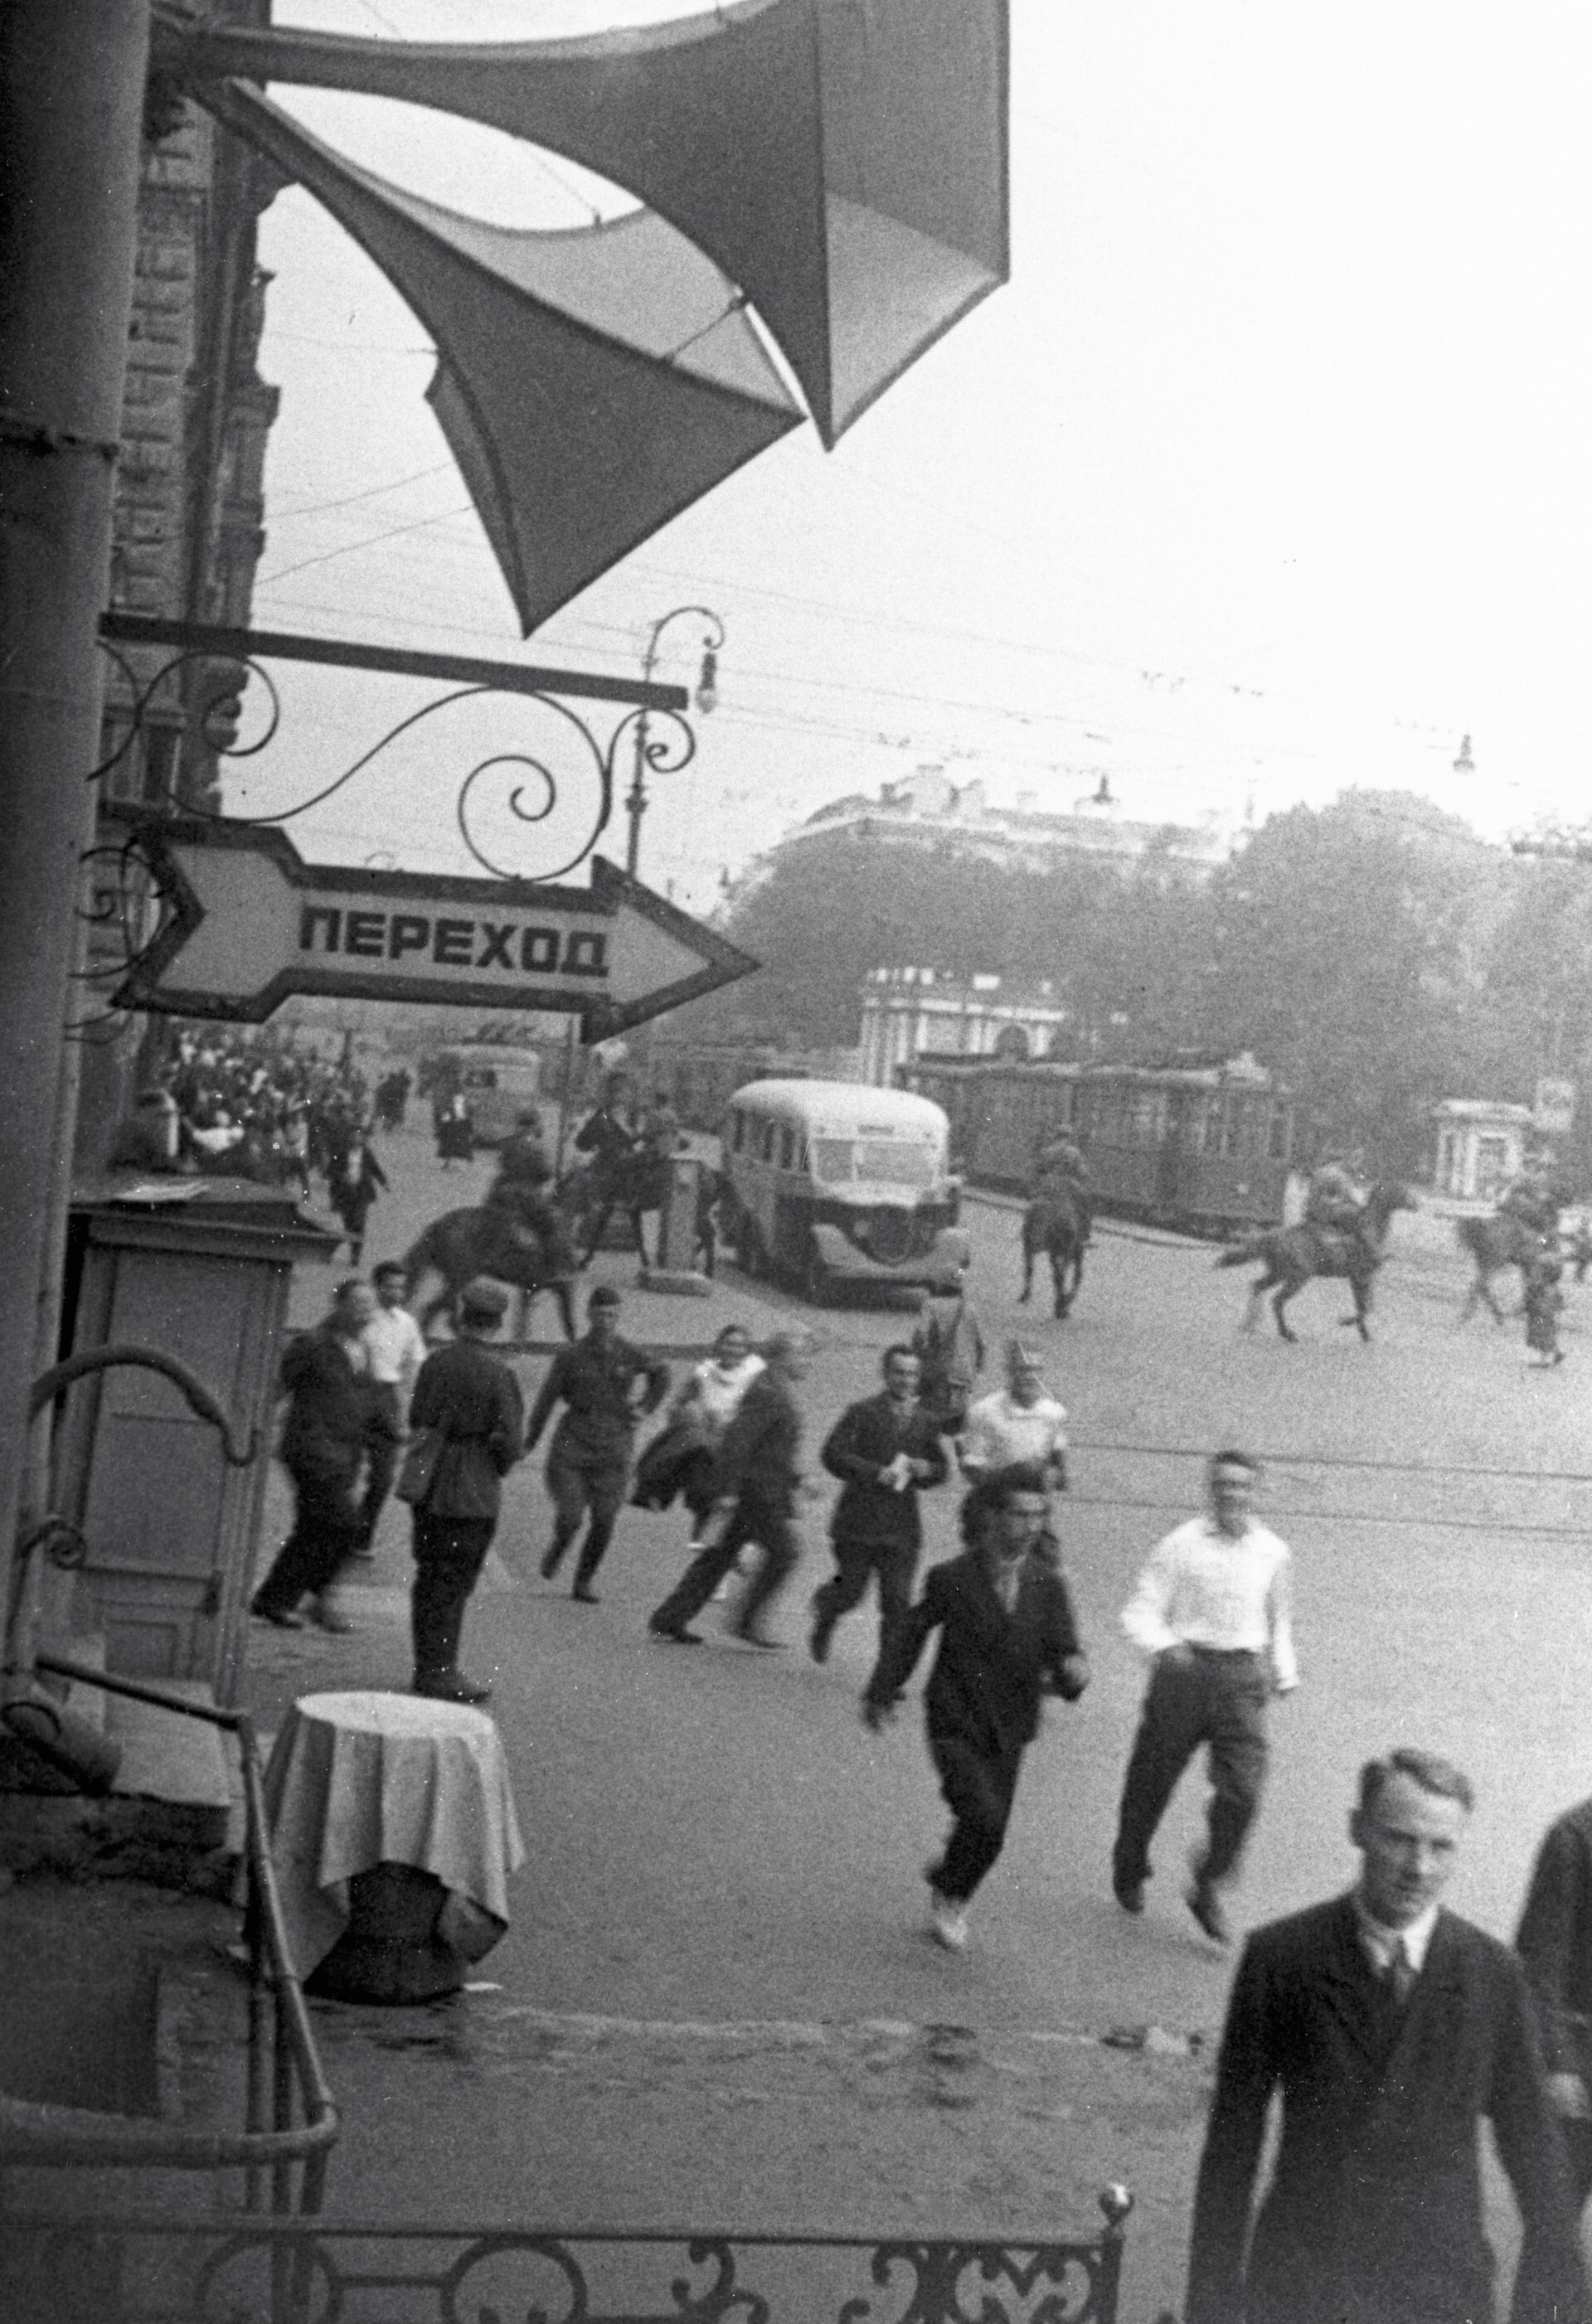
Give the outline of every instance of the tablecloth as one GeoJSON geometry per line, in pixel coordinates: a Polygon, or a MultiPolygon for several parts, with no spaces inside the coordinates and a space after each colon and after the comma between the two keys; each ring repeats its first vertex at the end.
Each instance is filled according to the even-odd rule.
{"type": "Polygon", "coordinates": [[[431,1873],[449,1892],[508,1926],[507,1877],[524,1862],[525,1854],[499,1732],[490,1715],[467,1707],[391,1692],[349,1692],[309,1695],[297,1701],[271,1752],[263,1784],[273,1858],[292,1960],[299,1978],[307,1977],[336,1942],[349,1918],[348,1882],[384,1860],[410,1864],[431,1873]]]}

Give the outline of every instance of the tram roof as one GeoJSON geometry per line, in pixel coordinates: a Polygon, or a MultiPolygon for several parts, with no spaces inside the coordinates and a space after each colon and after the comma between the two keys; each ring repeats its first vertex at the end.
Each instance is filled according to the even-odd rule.
{"type": "Polygon", "coordinates": [[[1088,1063],[1081,1060],[1023,1059],[992,1056],[971,1056],[963,1053],[919,1052],[906,1070],[953,1071],[988,1074],[1002,1074],[1015,1078],[1082,1081],[1097,1084],[1116,1081],[1139,1086],[1249,1090],[1261,1095],[1284,1096],[1287,1093],[1270,1070],[1242,1060],[1216,1061],[1204,1065],[1162,1065],[1126,1063],[1088,1063]]]}

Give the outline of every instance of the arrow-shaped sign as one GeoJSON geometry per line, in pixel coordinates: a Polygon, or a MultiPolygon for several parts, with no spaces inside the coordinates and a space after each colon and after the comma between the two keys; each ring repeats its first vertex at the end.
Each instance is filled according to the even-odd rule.
{"type": "Polygon", "coordinates": [[[594,857],[589,889],[308,864],[280,828],[216,818],[175,819],[115,803],[105,817],[129,827],[165,896],[170,916],[113,996],[117,1006],[194,1017],[262,1022],[290,992],[529,1011],[577,1012],[587,1041],[608,1037],[753,972],[759,964],[600,857],[594,857]]]}

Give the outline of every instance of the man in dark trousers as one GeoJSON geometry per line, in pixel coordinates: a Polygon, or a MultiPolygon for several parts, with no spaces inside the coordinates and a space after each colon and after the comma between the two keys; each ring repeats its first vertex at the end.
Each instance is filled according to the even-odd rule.
{"type": "Polygon", "coordinates": [[[1523,2219],[1524,2239],[1512,2310],[1514,2324],[1584,2324],[1588,2302],[1573,2203],[1524,1970],[1506,1947],[1439,1906],[1469,1818],[1471,1786],[1459,1769],[1429,1753],[1402,1748],[1364,1766],[1348,1832],[1363,1860],[1354,1891],[1255,1932],[1242,1955],[1229,2006],[1194,2206],[1185,2324],[1492,2324],[1494,2258],[1484,2236],[1477,2132],[1485,2115],[1523,2219]],[[1281,2095],[1281,2131],[1270,2186],[1251,2227],[1252,2200],[1270,2103],[1281,2095]]]}
{"type": "Polygon", "coordinates": [[[1537,1855],[1515,1942],[1532,1987],[1547,2053],[1550,2094],[1561,2125],[1578,2208],[1592,2191],[1592,1800],[1586,1800],[1561,1816],[1550,1827],[1537,1855]]]}
{"type": "Polygon", "coordinates": [[[354,1495],[373,1433],[399,1434],[399,1425],[376,1397],[363,1335],[374,1313],[374,1296],[365,1283],[352,1277],[336,1286],[332,1310],[318,1326],[292,1339],[282,1358],[279,1386],[290,1403],[279,1449],[296,1491],[293,1529],[251,1601],[253,1615],[283,1628],[301,1628],[298,1607],[308,1594],[314,1619],[325,1629],[345,1632],[351,1627],[333,1595],[337,1576],[363,1544],[362,1517],[354,1495]]]}
{"type": "Polygon", "coordinates": [[[463,1676],[456,1663],[466,1603],[480,1574],[500,1513],[502,1480],[522,1452],[523,1407],[519,1384],[510,1365],[485,1346],[501,1325],[509,1296],[500,1285],[483,1277],[466,1285],[459,1296],[456,1341],[431,1352],[420,1368],[410,1405],[410,1429],[439,1431],[444,1439],[426,1499],[413,1505],[414,1580],[410,1595],[415,1694],[465,1704],[484,1702],[491,1687],[463,1676]]]}
{"type": "Polygon", "coordinates": [[[949,1469],[938,1420],[926,1410],[919,1397],[921,1360],[910,1347],[900,1343],[886,1350],[882,1361],[884,1392],[846,1407],[822,1447],[822,1463],[844,1486],[832,1515],[830,1529],[837,1571],[814,1595],[810,1650],[814,1662],[824,1662],[837,1622],[860,1602],[872,1575],[878,1579],[881,1651],[889,1631],[907,1613],[922,1540],[918,1492],[944,1481],[949,1469]]]}
{"type": "Polygon", "coordinates": [[[801,1480],[799,1462],[803,1417],[793,1387],[805,1376],[813,1346],[809,1333],[795,1331],[776,1334],[761,1348],[765,1367],[743,1395],[715,1454],[715,1500],[700,1530],[704,1545],[669,1596],[656,1609],[649,1622],[651,1636],[686,1646],[704,1642],[686,1626],[732,1570],[741,1549],[750,1542],[764,1550],[763,1563],[747,1593],[732,1629],[744,1643],[768,1650],[783,1644],[767,1632],[760,1618],[796,1563],[800,1549],[792,1521],[801,1480]]]}
{"type": "Polygon", "coordinates": [[[930,1934],[949,1950],[961,1951],[967,1942],[966,1904],[1001,1852],[1025,1749],[1037,1733],[1042,1697],[1047,1691],[1076,1702],[1089,1675],[1066,1582],[1035,1553],[1050,1510],[1044,1473],[1027,1463],[992,1471],[968,1494],[962,1511],[962,1555],[930,1570],[921,1600],[888,1633],[863,1698],[863,1720],[875,1732],[890,1716],[932,1631],[940,1629],[940,1644],[924,1697],[928,1745],[953,1822],[943,1855],[930,1868],[930,1934]]]}
{"type": "Polygon", "coordinates": [[[554,1537],[539,1565],[543,1580],[552,1580],[584,1520],[587,1521],[571,1595],[585,1605],[599,1602],[591,1584],[607,1548],[628,1488],[637,1420],[653,1412],[667,1395],[668,1366],[622,1339],[616,1329],[621,1297],[612,1286],[600,1286],[590,1295],[587,1334],[557,1354],[531,1411],[525,1450],[534,1450],[556,1403],[565,1403],[549,1452],[545,1476],[555,1507],[554,1537]]]}

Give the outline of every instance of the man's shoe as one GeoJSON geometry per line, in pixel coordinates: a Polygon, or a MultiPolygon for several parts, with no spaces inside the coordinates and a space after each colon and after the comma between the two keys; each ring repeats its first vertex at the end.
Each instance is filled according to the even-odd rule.
{"type": "Polygon", "coordinates": [[[949,1951],[960,1952],[965,1950],[969,1938],[964,1909],[959,1902],[930,1887],[929,1932],[935,1941],[949,1951]]]}
{"type": "Polygon", "coordinates": [[[657,1640],[690,1646],[704,1643],[700,1635],[692,1631],[683,1625],[660,1622],[653,1618],[649,1624],[649,1635],[657,1640]]]}
{"type": "Polygon", "coordinates": [[[542,1580],[550,1581],[555,1577],[564,1554],[565,1545],[555,1545],[546,1552],[539,1563],[539,1572],[542,1580]]]}
{"type": "Polygon", "coordinates": [[[467,1705],[480,1704],[491,1698],[491,1686],[471,1681],[457,1671],[416,1674],[411,1690],[413,1694],[429,1699],[467,1705]]]}
{"type": "Polygon", "coordinates": [[[1231,1929],[1218,1891],[1211,1884],[1197,1880],[1186,1894],[1186,1900],[1189,1909],[1204,1933],[1215,1944],[1225,1947],[1231,1942],[1231,1929]]]}
{"type": "Polygon", "coordinates": [[[732,1635],[742,1642],[753,1647],[767,1651],[783,1651],[786,1642],[769,1636],[760,1629],[742,1624],[735,1624],[732,1629],[732,1635]]]}
{"type": "Polygon", "coordinates": [[[574,1601],[584,1604],[594,1605],[601,1602],[599,1595],[588,1586],[577,1584],[571,1591],[571,1597],[574,1601]]]}
{"type": "Polygon", "coordinates": [[[289,1609],[261,1604],[257,1601],[251,1604],[250,1611],[253,1617],[286,1630],[299,1630],[304,1627],[302,1618],[296,1612],[289,1609]]]}
{"type": "Polygon", "coordinates": [[[1142,1877],[1132,1880],[1113,1875],[1112,1890],[1116,1901],[1123,1910],[1135,1916],[1142,1914],[1146,1904],[1146,1879],[1142,1877]]]}

